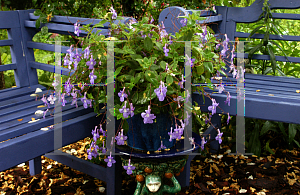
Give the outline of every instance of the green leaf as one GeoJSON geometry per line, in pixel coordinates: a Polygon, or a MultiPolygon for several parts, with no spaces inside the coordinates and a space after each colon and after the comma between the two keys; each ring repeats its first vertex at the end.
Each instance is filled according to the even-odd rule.
{"type": "Polygon", "coordinates": [[[173,82],[173,77],[171,75],[167,75],[166,78],[166,83],[171,85],[173,82]]]}
{"type": "Polygon", "coordinates": [[[263,126],[260,133],[260,136],[262,136],[266,133],[273,127],[274,127],[272,123],[269,122],[271,121],[266,121],[263,126]]]}
{"type": "Polygon", "coordinates": [[[257,27],[252,31],[248,37],[249,38],[256,33],[259,29],[263,27],[264,26],[259,26],[257,27]]]}
{"type": "Polygon", "coordinates": [[[145,77],[147,81],[151,82],[155,87],[158,87],[159,83],[158,85],[158,76],[155,71],[147,70],[145,73],[145,77]]]}
{"type": "Polygon", "coordinates": [[[209,72],[212,72],[213,70],[213,66],[212,62],[204,62],[203,64],[206,69],[208,69],[209,72]]]}
{"type": "Polygon", "coordinates": [[[204,73],[204,67],[205,66],[201,65],[196,67],[197,71],[197,75],[198,73],[200,75],[204,73]]]}
{"type": "Polygon", "coordinates": [[[118,67],[115,72],[115,76],[116,78],[118,74],[119,74],[123,67],[118,67]]]}
{"type": "Polygon", "coordinates": [[[166,69],[166,62],[165,61],[161,61],[160,63],[160,67],[164,70],[166,69]]]}
{"type": "Polygon", "coordinates": [[[41,23],[41,21],[39,17],[36,21],[36,28],[39,28],[41,23]]]}
{"type": "Polygon", "coordinates": [[[267,48],[269,53],[272,66],[273,73],[275,74],[276,66],[276,61],[274,53],[272,47],[269,45],[267,45],[267,48]]]}
{"type": "Polygon", "coordinates": [[[153,43],[151,38],[147,37],[146,37],[144,41],[144,47],[149,53],[151,51],[153,47],[153,43]]]}
{"type": "Polygon", "coordinates": [[[269,38],[269,34],[267,31],[264,36],[263,43],[264,47],[265,46],[268,44],[269,38]]]}
{"type": "Polygon", "coordinates": [[[157,41],[154,42],[159,50],[163,51],[163,47],[161,43],[159,42],[155,42],[157,41]]]}
{"type": "Polygon", "coordinates": [[[102,20],[97,24],[93,26],[96,27],[104,27],[104,24],[108,22],[107,20],[102,20]]]}
{"type": "Polygon", "coordinates": [[[270,149],[269,144],[271,140],[269,139],[267,142],[265,147],[267,151],[271,153],[272,154],[276,154],[270,149]]]}
{"type": "Polygon", "coordinates": [[[293,141],[294,141],[299,148],[300,148],[300,146],[299,142],[294,139],[293,141]]]}
{"type": "Polygon", "coordinates": [[[35,10],[34,13],[35,16],[38,16],[42,14],[42,11],[38,9],[39,10],[35,10]]]}
{"type": "Polygon", "coordinates": [[[262,47],[262,45],[264,44],[260,43],[259,44],[252,48],[249,53],[248,58],[251,59],[252,59],[253,54],[262,47]]]}
{"type": "Polygon", "coordinates": [[[263,74],[266,75],[272,70],[272,67],[267,67],[265,71],[264,70],[263,74]]]}
{"type": "Polygon", "coordinates": [[[294,139],[295,136],[297,132],[296,128],[296,124],[291,124],[290,122],[288,131],[289,133],[289,146],[291,144],[294,139]]]}
{"type": "Polygon", "coordinates": [[[124,20],[124,18],[120,16],[117,16],[116,20],[124,20]]]}
{"type": "Polygon", "coordinates": [[[249,148],[250,152],[254,153],[255,155],[260,156],[261,150],[261,144],[259,138],[259,129],[260,131],[259,124],[257,123],[255,123],[255,126],[249,141],[249,148]]]}

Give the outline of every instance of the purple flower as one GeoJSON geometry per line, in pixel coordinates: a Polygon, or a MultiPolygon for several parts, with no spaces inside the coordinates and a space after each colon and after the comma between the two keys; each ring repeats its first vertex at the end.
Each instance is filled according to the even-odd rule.
{"type": "Polygon", "coordinates": [[[167,49],[167,44],[165,42],[165,46],[163,48],[166,58],[168,55],[169,49],[167,49]]]}
{"type": "Polygon", "coordinates": [[[75,33],[78,37],[80,32],[81,34],[81,30],[79,30],[79,28],[80,24],[77,25],[77,21],[74,25],[74,35],[75,33]]]}
{"type": "Polygon", "coordinates": [[[236,55],[234,53],[235,48],[233,46],[231,53],[231,61],[230,61],[233,66],[233,60],[236,55]]]}
{"type": "Polygon", "coordinates": [[[222,83],[216,88],[220,91],[217,93],[222,93],[224,89],[224,85],[222,83]]]}
{"type": "Polygon", "coordinates": [[[97,127],[96,125],[94,130],[92,130],[92,134],[93,136],[94,142],[98,142],[97,141],[100,136],[99,133],[99,129],[98,131],[97,127]]]}
{"type": "Polygon", "coordinates": [[[221,52],[221,56],[226,57],[226,53],[228,50],[228,45],[229,39],[227,38],[227,34],[225,34],[225,40],[223,42],[223,48],[221,52]]]}
{"type": "Polygon", "coordinates": [[[51,103],[49,104],[54,104],[54,102],[57,98],[52,95],[54,94],[52,94],[46,99],[51,103]]]}
{"type": "Polygon", "coordinates": [[[101,150],[101,153],[105,154],[106,152],[106,150],[104,140],[103,141],[103,146],[102,144],[103,148],[102,146],[99,150],[101,150]]]}
{"type": "Polygon", "coordinates": [[[163,145],[163,141],[161,141],[161,145],[158,149],[158,151],[163,150],[161,149],[166,149],[166,146],[163,145]]]}
{"type": "Polygon", "coordinates": [[[93,55],[91,55],[90,61],[87,61],[86,63],[88,67],[89,65],[89,69],[92,70],[93,69],[95,64],[96,64],[96,62],[93,58],[93,55]]]}
{"type": "Polygon", "coordinates": [[[45,117],[46,113],[50,110],[48,109],[44,111],[43,113],[43,117],[45,120],[45,117]]]}
{"type": "Polygon", "coordinates": [[[216,140],[220,141],[219,142],[220,145],[222,143],[222,139],[221,138],[223,134],[222,132],[221,134],[219,129],[216,131],[218,131],[218,135],[216,136],[216,140]]]}
{"type": "Polygon", "coordinates": [[[187,117],[188,118],[184,119],[185,126],[186,125],[190,124],[188,123],[190,122],[188,122],[190,117],[192,116],[190,115],[188,115],[188,111],[186,111],[187,117]]]}
{"type": "Polygon", "coordinates": [[[76,49],[76,54],[74,56],[75,59],[73,60],[76,61],[79,63],[81,60],[81,58],[82,54],[78,53],[77,47],[76,49]]]}
{"type": "Polygon", "coordinates": [[[185,92],[187,92],[186,101],[186,103],[188,103],[190,95],[188,90],[185,92]]]}
{"type": "Polygon", "coordinates": [[[186,26],[187,22],[187,20],[188,19],[184,18],[180,21],[182,27],[186,26]]]}
{"type": "Polygon", "coordinates": [[[204,146],[207,142],[207,140],[206,142],[204,137],[202,137],[201,145],[201,149],[204,150],[204,146]]]}
{"type": "Polygon", "coordinates": [[[163,21],[160,23],[162,23],[162,27],[159,26],[160,36],[161,39],[169,35],[167,33],[165,29],[165,27],[163,21]]]}
{"type": "Polygon", "coordinates": [[[216,103],[215,99],[212,98],[212,106],[209,106],[208,109],[210,111],[212,111],[212,115],[214,115],[216,113],[216,109],[219,104],[220,103],[216,103]]]}
{"type": "Polygon", "coordinates": [[[129,161],[128,166],[123,166],[126,171],[127,169],[127,174],[130,175],[132,174],[132,170],[136,169],[135,168],[134,166],[130,165],[130,160],[132,159],[129,159],[129,161]]]}
{"type": "Polygon", "coordinates": [[[135,106],[134,108],[132,103],[130,103],[130,114],[132,118],[134,116],[134,112],[133,112],[135,108],[135,106]]]}
{"type": "Polygon", "coordinates": [[[124,86],[123,90],[118,93],[119,98],[120,96],[120,101],[123,102],[125,97],[126,99],[128,96],[125,92],[125,88],[124,86]]]}
{"type": "Polygon", "coordinates": [[[114,20],[117,18],[117,14],[113,7],[112,6],[109,10],[112,14],[112,15],[111,19],[115,19],[114,20]]]}
{"type": "Polygon", "coordinates": [[[221,44],[219,42],[216,46],[216,50],[218,50],[221,44]]]}
{"type": "Polygon", "coordinates": [[[69,95],[73,87],[74,86],[70,84],[70,78],[68,78],[67,82],[65,84],[64,88],[66,93],[69,95]]]}
{"type": "Polygon", "coordinates": [[[191,145],[193,145],[194,150],[195,148],[195,144],[197,143],[194,142],[194,138],[190,137],[189,140],[191,145]]]}
{"type": "Polygon", "coordinates": [[[85,47],[84,54],[84,59],[88,59],[90,52],[89,48],[91,47],[89,45],[86,49],[85,47]]]}
{"type": "Polygon", "coordinates": [[[61,96],[62,107],[63,105],[64,107],[67,102],[65,99],[65,93],[62,93],[61,96]]]}
{"type": "Polygon", "coordinates": [[[119,131],[118,137],[117,135],[115,139],[117,140],[117,145],[124,145],[124,142],[127,138],[127,136],[124,136],[123,133],[123,129],[121,129],[121,134],[119,131]]]}
{"type": "Polygon", "coordinates": [[[70,61],[73,62],[73,59],[75,55],[72,51],[72,49],[73,45],[72,44],[68,50],[66,50],[70,56],[70,61]]]}
{"type": "Polygon", "coordinates": [[[90,83],[93,84],[94,84],[94,80],[98,78],[96,77],[98,76],[94,75],[94,68],[90,74],[89,73],[90,83]]]}
{"type": "Polygon", "coordinates": [[[92,107],[91,100],[89,100],[86,98],[86,94],[87,92],[84,93],[84,98],[81,98],[81,100],[83,103],[84,108],[86,109],[88,106],[89,103],[91,108],[92,107]]]}
{"type": "Polygon", "coordinates": [[[77,104],[76,105],[76,109],[78,107],[77,102],[77,91],[74,91],[74,88],[71,94],[73,98],[72,101],[71,105],[77,104]]]}
{"type": "Polygon", "coordinates": [[[228,91],[226,101],[224,101],[226,105],[227,102],[229,107],[230,105],[230,99],[231,97],[229,92],[228,91]]]}
{"type": "Polygon", "coordinates": [[[183,83],[187,80],[184,80],[184,77],[182,73],[182,80],[177,84],[181,87],[179,88],[184,88],[183,85],[183,83]]]}
{"type": "Polygon", "coordinates": [[[159,101],[164,101],[165,97],[166,97],[167,87],[166,88],[163,81],[160,81],[161,83],[159,87],[160,88],[154,89],[154,91],[159,99],[159,101]]]}
{"type": "Polygon", "coordinates": [[[106,162],[107,162],[107,166],[109,167],[113,166],[111,165],[116,162],[113,158],[112,156],[111,158],[111,153],[110,151],[110,156],[103,160],[106,162]]]}
{"type": "Polygon", "coordinates": [[[176,97],[178,98],[173,98],[174,101],[177,101],[178,105],[178,109],[179,108],[181,107],[179,102],[181,101],[185,101],[183,100],[185,99],[180,96],[176,97]]]}
{"type": "MultiPolygon", "coordinates": [[[[172,126],[171,129],[171,130],[172,131],[168,132],[168,134],[170,137],[169,141],[171,142],[173,138],[174,139],[172,130],[172,126]]],[[[176,139],[176,138],[175,137],[175,139],[176,139]]]]}
{"type": "Polygon", "coordinates": [[[128,117],[130,114],[129,108],[126,108],[126,105],[127,101],[125,101],[125,105],[120,109],[119,108],[120,113],[123,113],[123,117],[125,118],[129,118],[128,117]]]}
{"type": "Polygon", "coordinates": [[[205,43],[207,40],[207,36],[206,38],[207,34],[207,27],[205,26],[202,28],[204,29],[202,34],[201,35],[203,39],[203,43],[205,43]]]}
{"type": "Polygon", "coordinates": [[[153,115],[155,114],[150,114],[151,111],[150,106],[149,104],[148,108],[149,109],[144,111],[146,112],[141,113],[142,118],[144,118],[144,124],[149,123],[153,124],[151,123],[153,123],[153,119],[154,119],[157,117],[153,115]]]}
{"type": "Polygon", "coordinates": [[[190,58],[189,57],[186,53],[186,58],[185,65],[188,66],[192,67],[194,62],[195,62],[195,60],[193,57],[192,59],[190,58]]]}
{"type": "Polygon", "coordinates": [[[43,98],[41,98],[41,99],[46,107],[47,104],[48,108],[50,108],[49,103],[48,104],[47,99],[44,95],[43,93],[43,98]]]}
{"type": "Polygon", "coordinates": [[[169,44],[172,44],[173,43],[172,38],[173,37],[169,36],[169,44]]]}
{"type": "Polygon", "coordinates": [[[231,118],[228,112],[227,126],[229,123],[229,121],[231,118]]]}
{"type": "Polygon", "coordinates": [[[150,23],[151,25],[154,21],[153,17],[152,16],[151,14],[151,18],[150,23]]]}

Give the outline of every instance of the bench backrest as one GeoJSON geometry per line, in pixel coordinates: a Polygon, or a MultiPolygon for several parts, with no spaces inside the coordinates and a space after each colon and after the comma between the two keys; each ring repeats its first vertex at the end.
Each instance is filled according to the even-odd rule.
{"type": "Polygon", "coordinates": [[[19,15],[17,11],[1,11],[0,14],[0,29],[7,29],[8,36],[8,40],[0,40],[0,46],[10,46],[12,64],[1,65],[0,67],[0,71],[14,70],[15,81],[17,86],[20,87],[24,87],[29,85],[28,73],[28,69],[26,65],[26,62],[22,47],[23,47],[22,37],[21,30],[21,26],[19,20],[19,15]]]}
{"type": "MultiPolygon", "coordinates": [[[[64,16],[55,16],[52,18],[50,23],[42,24],[40,28],[36,29],[36,20],[39,18],[33,14],[34,10],[21,10],[17,11],[4,11],[0,12],[0,20],[1,20],[0,29],[8,29],[8,34],[9,40],[0,40],[0,46],[4,46],[8,45],[11,46],[12,64],[0,66],[0,71],[15,69],[15,78],[17,87],[24,87],[38,84],[38,78],[36,69],[40,69],[46,71],[55,72],[54,66],[49,64],[40,63],[35,61],[33,49],[37,49],[54,52],[55,48],[54,44],[33,42],[32,40],[35,34],[40,31],[42,27],[46,25],[48,27],[48,31],[54,33],[76,36],[74,33],[74,25],[76,22],[80,23],[80,26],[92,23],[91,27],[100,22],[100,19],[96,19],[64,16]]],[[[109,24],[108,22],[103,25],[103,28],[97,28],[97,30],[101,30],[101,34],[107,36],[109,32],[109,24]]],[[[128,17],[123,17],[125,20],[116,20],[115,24],[120,22],[126,24],[135,19],[128,17]]],[[[70,70],[61,67],[63,75],[68,75],[70,70]]],[[[62,53],[67,53],[66,50],[70,48],[62,45],[61,50],[62,53]]],[[[79,36],[86,36],[87,32],[82,31],[79,36]]],[[[79,48],[78,52],[82,52],[79,48]]]]}
{"type": "MultiPolygon", "coordinates": [[[[209,18],[203,21],[198,21],[201,23],[207,23],[214,31],[219,38],[223,38],[226,33],[230,41],[235,41],[236,38],[247,38],[251,33],[237,32],[236,29],[237,23],[252,23],[256,22],[261,19],[260,16],[263,12],[262,10],[264,1],[262,0],[256,0],[251,6],[247,7],[234,7],[216,6],[217,15],[213,12],[209,11],[201,11],[201,16],[209,18]]],[[[191,10],[186,10],[180,7],[170,7],[162,11],[159,18],[159,22],[164,21],[165,26],[168,33],[173,33],[178,32],[181,26],[180,21],[183,18],[176,18],[179,14],[183,15],[191,12],[191,10]]],[[[295,9],[300,8],[300,1],[290,0],[280,1],[282,0],[269,0],[270,9],[295,9]]],[[[272,13],[272,17],[275,19],[283,19],[300,20],[300,14],[272,13]]],[[[295,36],[283,35],[282,37],[278,35],[271,35],[270,33],[269,39],[272,40],[295,41],[300,41],[300,36],[295,36]]],[[[275,56],[276,61],[300,63],[300,58],[296,56],[292,57],[288,57],[288,61],[285,56],[275,56]]],[[[270,60],[270,55],[263,55],[255,54],[251,59],[266,60],[270,60]]],[[[231,50],[229,50],[225,59],[226,64],[229,65],[231,56],[231,50]]],[[[264,34],[254,34],[252,38],[260,39],[264,38],[264,34]]],[[[245,58],[248,58],[248,54],[245,54],[245,58]]],[[[230,69],[228,68],[226,72],[230,69]]]]}

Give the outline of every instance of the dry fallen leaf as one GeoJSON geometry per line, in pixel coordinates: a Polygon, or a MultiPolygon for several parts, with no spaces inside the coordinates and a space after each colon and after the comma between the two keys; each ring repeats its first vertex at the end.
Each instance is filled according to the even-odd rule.
{"type": "Polygon", "coordinates": [[[37,106],[37,108],[45,107],[45,105],[39,105],[41,106],[37,106]]]}
{"type": "Polygon", "coordinates": [[[296,90],[297,93],[300,93],[300,90],[296,90]]]}
{"type": "Polygon", "coordinates": [[[34,97],[40,96],[37,94],[32,94],[29,96],[34,97]]]}
{"type": "Polygon", "coordinates": [[[42,92],[43,91],[39,88],[36,88],[35,94],[36,93],[42,92]]]}
{"type": "Polygon", "coordinates": [[[18,121],[22,121],[24,119],[17,119],[18,121]]]}
{"type": "Polygon", "coordinates": [[[261,90],[256,90],[256,92],[259,92],[261,90]]]}
{"type": "Polygon", "coordinates": [[[267,94],[270,96],[274,96],[274,94],[267,94]]]}

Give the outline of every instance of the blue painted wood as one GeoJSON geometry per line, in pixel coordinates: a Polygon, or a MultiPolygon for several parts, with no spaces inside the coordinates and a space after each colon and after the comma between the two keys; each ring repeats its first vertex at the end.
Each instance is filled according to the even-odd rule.
{"type": "Polygon", "coordinates": [[[9,39],[11,40],[0,40],[0,46],[9,46],[13,45],[13,40],[9,39]]]}
{"type": "MultiPolygon", "coordinates": [[[[293,41],[300,41],[300,37],[298,36],[283,35],[279,36],[281,35],[269,35],[269,39],[272,40],[276,40],[293,41]]],[[[235,37],[244,38],[248,38],[250,34],[251,33],[236,32],[234,33],[235,37]]],[[[252,38],[258,39],[262,39],[264,38],[264,34],[255,34],[250,37],[252,38]]]]}
{"type": "MultiPolygon", "coordinates": [[[[50,51],[54,52],[55,51],[54,44],[48,44],[35,42],[29,41],[27,43],[27,47],[30,48],[39,49],[43,50],[50,51]]],[[[67,53],[67,51],[70,47],[65,46],[61,46],[61,52],[63,53],[67,53]]],[[[82,49],[80,48],[78,48],[78,52],[81,53],[82,53],[82,49]]]]}
{"type": "MultiPolygon", "coordinates": [[[[26,64],[31,61],[35,61],[34,56],[34,52],[32,48],[28,48],[27,46],[27,42],[30,41],[32,41],[33,36],[36,34],[36,30],[34,29],[26,28],[24,24],[25,22],[25,20],[29,20],[29,13],[31,13],[35,10],[20,10],[18,11],[19,15],[19,22],[21,27],[22,39],[23,49],[26,60],[26,64]]],[[[36,69],[28,68],[27,71],[27,76],[29,79],[29,84],[32,85],[37,85],[38,83],[38,78],[36,69]]]]}
{"type": "Polygon", "coordinates": [[[42,169],[41,156],[39,156],[29,161],[29,169],[30,175],[33,175],[40,174],[42,169]]]}
{"type": "Polygon", "coordinates": [[[18,18],[18,13],[14,11],[1,11],[0,14],[0,21],[1,21],[0,25],[0,29],[18,28],[20,27],[20,23],[17,22],[18,21],[19,17],[18,18]],[[15,22],[11,22],[13,21],[17,21],[15,22]]]}
{"type": "MultiPolygon", "coordinates": [[[[38,131],[31,132],[16,138],[0,143],[0,155],[2,159],[0,162],[0,171],[2,171],[26,161],[35,158],[51,151],[59,149],[60,148],[55,148],[53,143],[54,137],[54,130],[43,131],[35,129],[38,131]],[[18,155],[11,155],[16,154],[18,155]]],[[[71,119],[62,123],[62,145],[64,146],[73,143],[90,135],[93,128],[99,123],[98,118],[96,120],[96,113],[91,113],[71,119]]]]}
{"type": "Polygon", "coordinates": [[[17,69],[17,65],[15,64],[8,64],[4,65],[1,65],[0,67],[0,71],[13,70],[17,69]]]}
{"type": "MultiPolygon", "coordinates": [[[[37,108],[37,106],[42,105],[42,101],[35,101],[35,97],[30,97],[35,91],[37,87],[41,88],[44,92],[39,93],[40,97],[44,94],[50,95],[51,91],[46,92],[46,88],[38,84],[36,69],[42,69],[47,71],[54,72],[54,66],[35,62],[33,48],[54,51],[54,45],[32,42],[32,37],[41,29],[36,29],[33,25],[37,17],[32,14],[35,10],[25,10],[27,11],[0,12],[0,19],[6,16],[13,16],[15,22],[5,22],[0,24],[0,28],[8,28],[8,40],[0,41],[0,46],[11,45],[12,60],[12,64],[1,66],[0,71],[15,69],[17,87],[0,91],[0,140],[5,142],[0,143],[0,156],[6,158],[2,158],[0,164],[0,172],[23,162],[29,160],[30,174],[34,175],[41,172],[41,161],[40,156],[59,148],[54,148],[53,138],[53,130],[41,131],[40,128],[54,124],[54,119],[48,111],[46,118],[33,123],[28,123],[32,118],[41,119],[42,116],[33,115],[36,110],[44,110],[47,108],[37,108]],[[23,118],[22,122],[15,120],[23,118]]],[[[78,108],[71,104],[71,97],[66,97],[67,103],[62,109],[62,121],[68,120],[62,124],[63,138],[63,146],[70,144],[91,135],[91,131],[102,119],[105,115],[96,118],[93,108],[84,109],[80,100],[78,100],[78,108]]],[[[80,166],[91,175],[95,175],[95,177],[104,179],[107,184],[107,194],[121,194],[121,190],[122,180],[121,175],[122,171],[121,162],[116,155],[117,162],[112,168],[104,169],[104,172],[95,172],[94,168],[99,166],[82,160],[77,163],[73,163],[73,159],[59,159],[62,161],[69,162],[69,166],[73,167],[80,166]],[[95,166],[88,170],[86,164],[95,166]]],[[[73,33],[74,27],[69,21],[86,20],[82,18],[55,16],[51,24],[47,24],[51,32],[66,34],[73,33]]],[[[82,23],[87,25],[91,21],[95,24],[101,20],[91,19],[82,23]]],[[[125,17],[124,20],[116,22],[128,23],[132,18],[125,17]]],[[[107,26],[103,28],[102,34],[107,34],[108,30],[108,24],[103,24],[107,26]]],[[[67,75],[70,71],[66,68],[62,68],[62,74],[67,75]]],[[[63,46],[62,53],[65,53],[68,48],[63,46]]],[[[77,51],[81,52],[81,48],[77,51]]],[[[52,104],[50,108],[54,108],[52,104]]]]}
{"type": "MultiPolygon", "coordinates": [[[[53,65],[47,64],[31,61],[29,62],[28,63],[29,67],[37,69],[45,70],[46,71],[55,73],[55,66],[53,65]]],[[[70,70],[66,68],[61,67],[61,74],[64,75],[68,76],[70,71],[72,73],[69,75],[73,75],[75,71],[74,70],[70,70]]]]}
{"type": "Polygon", "coordinates": [[[190,165],[192,160],[194,159],[195,155],[189,155],[188,159],[184,167],[184,169],[176,179],[177,179],[182,188],[184,187],[188,187],[190,184],[190,180],[186,178],[190,178],[190,165]]]}

